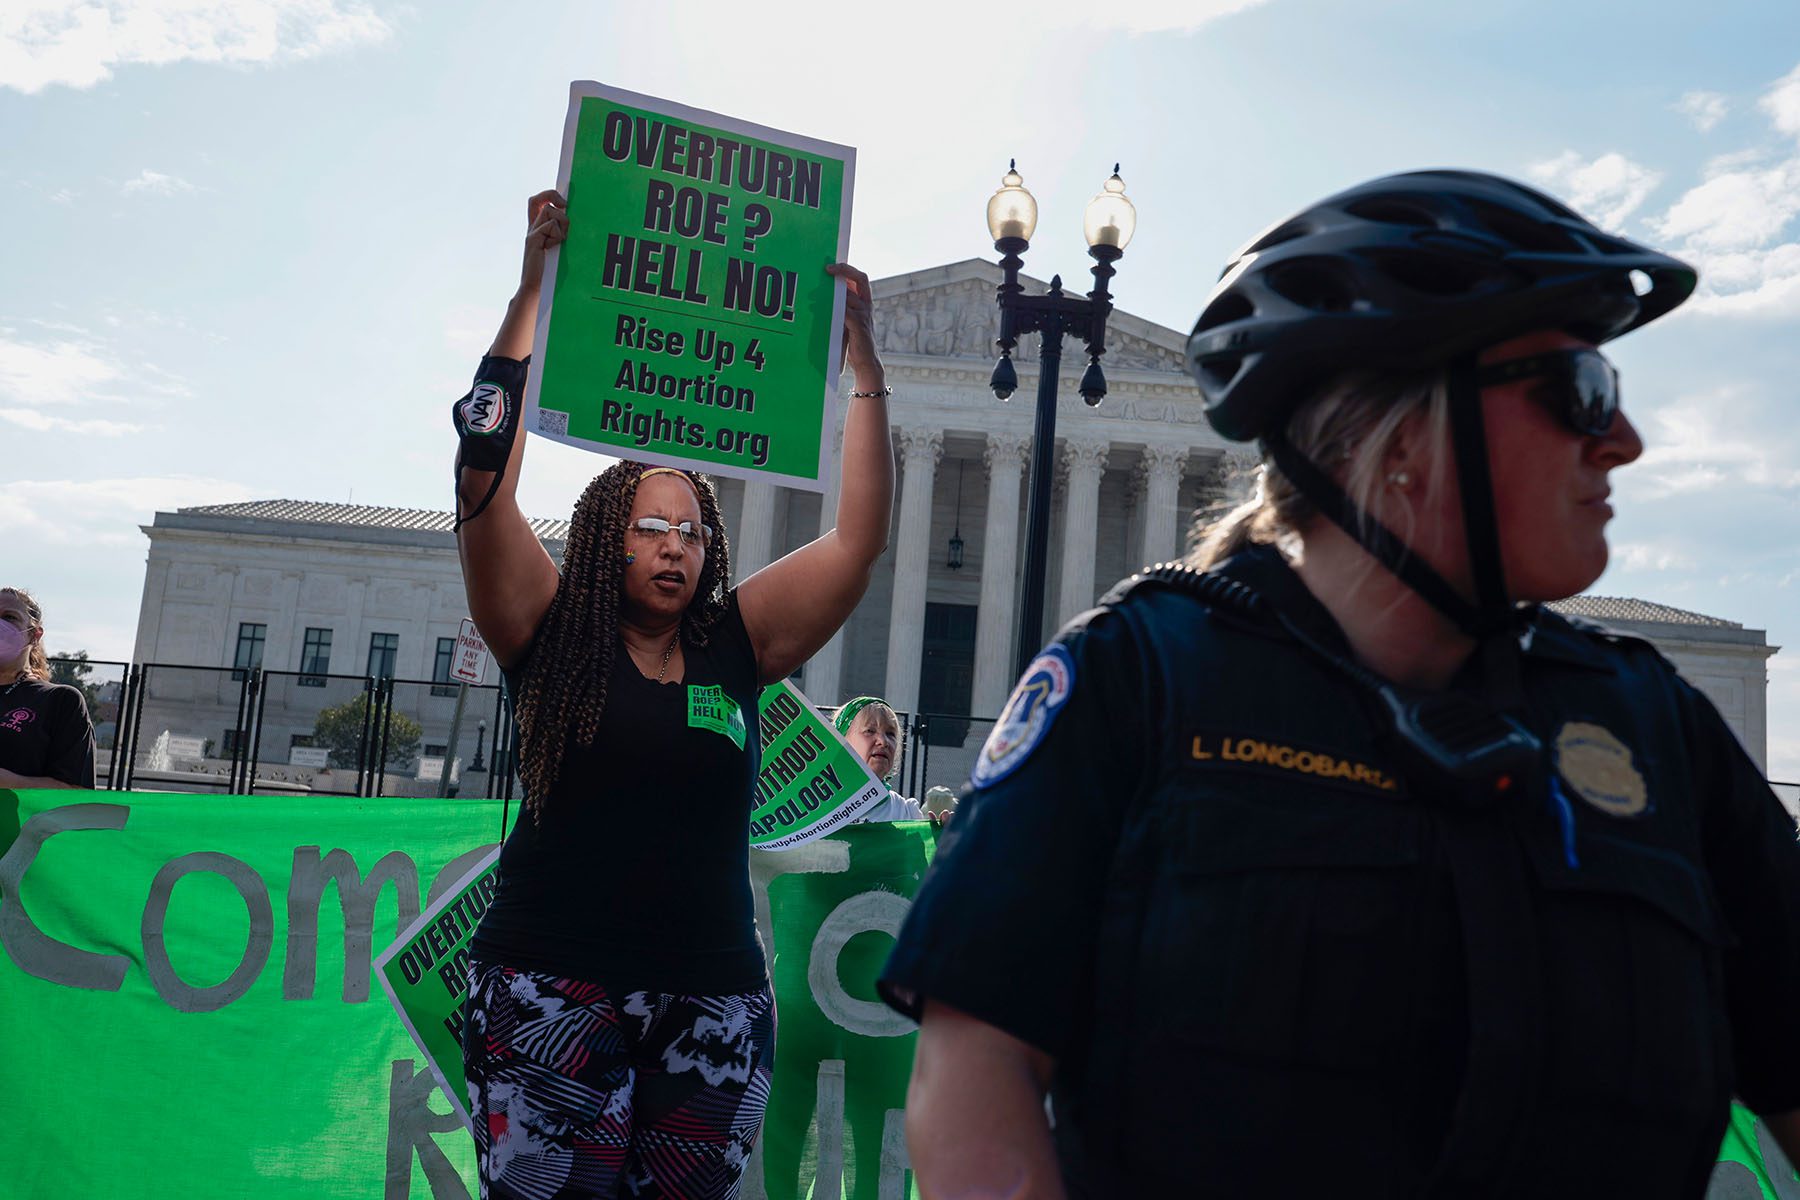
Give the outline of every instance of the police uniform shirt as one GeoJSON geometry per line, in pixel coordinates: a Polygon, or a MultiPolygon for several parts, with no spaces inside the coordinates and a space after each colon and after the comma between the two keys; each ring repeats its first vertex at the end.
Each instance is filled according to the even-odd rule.
{"type": "MultiPolygon", "coordinates": [[[[1057,1150],[1073,1194],[1120,1195],[1216,1188],[1222,1194],[1692,1196],[1703,1194],[1733,1091],[1762,1113],[1800,1108],[1800,857],[1791,822],[1713,708],[1648,646],[1538,614],[1523,653],[1529,724],[1546,742],[1547,771],[1506,802],[1478,808],[1410,783],[1387,752],[1371,697],[1278,627],[1165,588],[1143,587],[1075,621],[1030,668],[982,754],[966,805],[942,843],[880,983],[890,1004],[917,1018],[926,998],[958,1008],[1051,1054],[1057,1150]]],[[[1273,550],[1259,550],[1222,567],[1320,640],[1349,652],[1333,621],[1273,550]]]]}

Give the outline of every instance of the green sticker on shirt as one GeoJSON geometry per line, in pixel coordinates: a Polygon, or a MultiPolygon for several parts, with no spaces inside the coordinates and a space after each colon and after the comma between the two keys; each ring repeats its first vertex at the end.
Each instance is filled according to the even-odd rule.
{"type": "Polygon", "coordinates": [[[746,737],[746,725],[739,705],[727,695],[721,685],[708,686],[688,685],[688,727],[708,729],[728,737],[740,751],[744,748],[746,737]]]}

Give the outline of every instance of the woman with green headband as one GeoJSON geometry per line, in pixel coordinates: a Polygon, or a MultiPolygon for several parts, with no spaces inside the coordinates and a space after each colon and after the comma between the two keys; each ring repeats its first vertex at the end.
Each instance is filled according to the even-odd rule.
{"type": "Polygon", "coordinates": [[[891,784],[898,776],[903,753],[900,721],[894,709],[880,698],[866,695],[854,698],[840,708],[833,721],[838,731],[875,774],[890,785],[888,797],[860,816],[858,822],[917,820],[931,819],[935,822],[947,814],[929,813],[919,801],[892,790],[891,784]]]}

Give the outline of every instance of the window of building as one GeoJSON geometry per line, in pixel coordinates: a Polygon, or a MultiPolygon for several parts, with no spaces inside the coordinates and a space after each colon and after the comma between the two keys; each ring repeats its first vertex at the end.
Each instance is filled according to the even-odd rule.
{"type": "Polygon", "coordinates": [[[925,740],[932,745],[961,746],[968,734],[972,694],[974,647],[977,616],[977,606],[928,602],[924,621],[924,656],[921,670],[919,711],[926,720],[925,740]]]}
{"type": "Polygon", "coordinates": [[[300,667],[302,673],[298,681],[300,686],[323,687],[326,681],[323,676],[329,673],[329,663],[332,640],[332,629],[310,627],[305,630],[300,667]]]}
{"type": "Polygon", "coordinates": [[[399,637],[395,633],[371,633],[367,667],[367,675],[377,678],[390,678],[394,677],[399,637]]]}
{"type": "Polygon", "coordinates": [[[454,696],[459,692],[455,682],[452,678],[451,673],[457,641],[454,637],[441,637],[437,639],[432,677],[433,685],[430,692],[434,696],[454,696]]]}
{"type": "Polygon", "coordinates": [[[440,758],[445,756],[447,751],[447,745],[440,743],[425,743],[423,749],[423,757],[436,757],[440,758]]]}
{"type": "Polygon", "coordinates": [[[314,745],[314,735],[310,733],[291,733],[289,737],[290,750],[297,748],[310,747],[314,745]]]}
{"type": "Polygon", "coordinates": [[[233,666],[232,679],[242,681],[249,672],[261,668],[267,625],[259,623],[240,623],[233,666]]]}
{"type": "Polygon", "coordinates": [[[236,756],[243,748],[243,736],[242,731],[235,729],[228,729],[223,732],[222,747],[222,754],[236,756]]]}

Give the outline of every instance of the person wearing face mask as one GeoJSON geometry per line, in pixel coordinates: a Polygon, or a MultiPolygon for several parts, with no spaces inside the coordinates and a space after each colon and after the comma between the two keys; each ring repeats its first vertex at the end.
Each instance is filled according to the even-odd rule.
{"type": "Polygon", "coordinates": [[[51,682],[43,641],[42,608],[23,588],[0,588],[0,789],[92,789],[95,784],[95,738],[82,692],[77,688],[51,682]]]}
{"type": "Polygon", "coordinates": [[[767,1102],[775,1027],[767,968],[755,928],[748,865],[749,818],[755,803],[760,688],[789,675],[831,637],[854,608],[887,541],[895,473],[882,367],[873,347],[868,279],[844,264],[823,268],[846,281],[845,358],[856,379],[843,433],[843,479],[835,529],[734,586],[715,487],[703,474],[624,460],[599,473],[576,504],[560,572],[519,510],[516,491],[525,440],[516,436],[545,253],[568,233],[563,198],[551,191],[531,198],[521,284],[471,391],[453,408],[458,434],[458,541],[471,615],[504,671],[517,710],[526,814],[509,836],[499,862],[500,885],[474,936],[463,1045],[482,1197],[678,1195],[702,1199],[737,1195],[767,1102]]]}
{"type": "Polygon", "coordinates": [[[1687,1197],[1705,1195],[1733,1094],[1759,1114],[1791,1159],[1800,1154],[1800,857],[1792,822],[1715,708],[1647,643],[1561,618],[1542,605],[1587,589],[1606,567],[1611,475],[1644,450],[1601,345],[1674,309],[1697,285],[1690,266],[1596,228],[1550,196],[1490,174],[1436,170],[1377,179],[1324,200],[1265,231],[1228,262],[1189,339],[1189,362],[1215,431],[1262,447],[1259,494],[1212,525],[1189,561],[1145,570],[1065,629],[1031,665],[978,758],[965,807],[912,907],[879,987],[893,1006],[922,1020],[906,1122],[912,1162],[927,1196],[1687,1197]]]}

